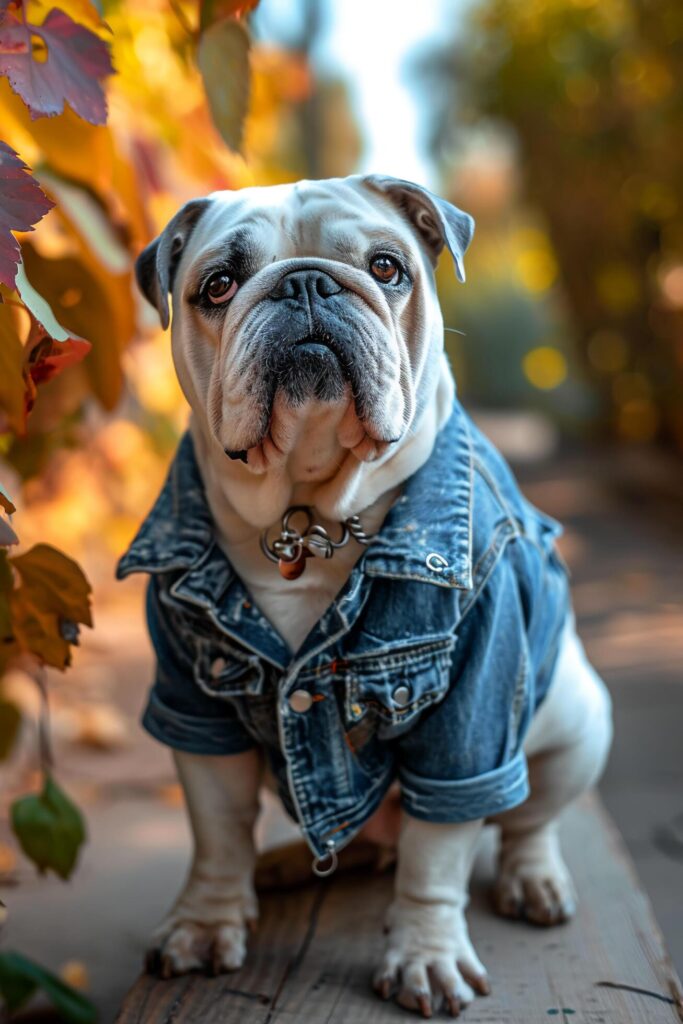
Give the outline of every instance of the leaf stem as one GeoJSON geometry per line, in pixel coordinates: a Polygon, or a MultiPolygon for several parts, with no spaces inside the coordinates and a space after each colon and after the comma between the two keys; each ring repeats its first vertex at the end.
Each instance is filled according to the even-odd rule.
{"type": "Polygon", "coordinates": [[[44,777],[48,776],[54,766],[54,759],[51,740],[49,706],[45,667],[39,664],[33,678],[40,693],[41,699],[41,706],[38,721],[38,746],[41,771],[44,777]]]}

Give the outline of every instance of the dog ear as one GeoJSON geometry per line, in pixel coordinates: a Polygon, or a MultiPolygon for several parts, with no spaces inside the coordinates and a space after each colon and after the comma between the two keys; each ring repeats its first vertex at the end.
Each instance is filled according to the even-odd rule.
{"type": "Polygon", "coordinates": [[[392,199],[426,243],[435,263],[445,244],[449,250],[455,265],[457,276],[461,283],[465,281],[463,258],[474,232],[474,220],[471,216],[417,184],[388,176],[373,174],[361,178],[367,185],[392,199]]]}
{"type": "Polygon", "coordinates": [[[163,329],[167,328],[170,322],[168,297],[173,285],[173,277],[183,249],[200,217],[212,200],[206,198],[188,201],[171,220],[162,233],[141,252],[137,259],[135,269],[138,286],[146,298],[158,311],[163,329]]]}

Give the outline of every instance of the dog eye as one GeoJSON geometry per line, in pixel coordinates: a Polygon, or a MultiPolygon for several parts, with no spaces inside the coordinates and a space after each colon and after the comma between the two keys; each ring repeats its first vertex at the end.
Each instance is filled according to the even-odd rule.
{"type": "Polygon", "coordinates": [[[206,296],[211,303],[215,305],[223,304],[230,300],[237,290],[238,285],[235,279],[229,274],[223,272],[212,275],[209,279],[204,290],[206,296]]]}
{"type": "Polygon", "coordinates": [[[386,254],[379,254],[373,258],[370,264],[370,271],[375,278],[380,282],[384,284],[394,284],[398,283],[401,273],[401,268],[395,259],[386,254]]]}

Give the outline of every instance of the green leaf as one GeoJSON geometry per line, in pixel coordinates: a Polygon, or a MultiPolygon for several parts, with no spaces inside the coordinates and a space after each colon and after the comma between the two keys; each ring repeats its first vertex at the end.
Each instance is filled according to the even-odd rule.
{"type": "Polygon", "coordinates": [[[84,822],[79,810],[48,775],[43,790],[40,794],[27,796],[14,802],[11,808],[11,818],[12,828],[25,854],[38,868],[41,873],[51,869],[65,880],[70,876],[75,866],[79,850],[86,837],[84,822]]]}
{"type": "Polygon", "coordinates": [[[243,24],[233,19],[215,22],[201,34],[197,52],[197,63],[201,72],[213,121],[224,140],[233,151],[240,151],[242,140],[244,123],[248,109],[250,80],[249,57],[250,42],[248,33],[243,24]]]}
{"type": "Polygon", "coordinates": [[[48,301],[34,289],[27,277],[23,261],[18,265],[15,287],[23,302],[46,331],[54,340],[64,342],[70,340],[70,335],[56,318],[48,301]]]}
{"type": "Polygon", "coordinates": [[[20,1009],[40,987],[59,1014],[67,1024],[95,1024],[97,1017],[96,1009],[89,1000],[59,978],[33,961],[14,951],[0,952],[0,992],[10,1012],[20,1009]]]}
{"type": "Polygon", "coordinates": [[[0,760],[5,760],[11,752],[17,737],[21,721],[21,714],[18,708],[10,702],[0,699],[0,760]]]}

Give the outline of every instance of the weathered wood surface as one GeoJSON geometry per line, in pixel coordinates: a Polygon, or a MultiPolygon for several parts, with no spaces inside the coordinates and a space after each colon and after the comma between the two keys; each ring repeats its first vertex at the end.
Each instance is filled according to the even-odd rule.
{"type": "MultiPolygon", "coordinates": [[[[497,918],[490,912],[487,895],[493,872],[492,842],[484,842],[473,877],[470,928],[475,946],[493,978],[493,994],[479,999],[463,1014],[465,1024],[530,1024],[553,1019],[570,1024],[678,1024],[683,1020],[679,982],[665,952],[657,924],[614,827],[595,798],[587,798],[564,819],[564,848],[582,900],[577,919],[567,926],[546,930],[497,918]],[[646,990],[651,994],[600,986],[601,981],[646,990]]],[[[373,876],[357,872],[334,877],[292,892],[269,894],[261,899],[261,923],[244,970],[214,979],[196,975],[167,982],[143,975],[128,994],[116,1024],[276,1024],[281,1021],[302,1024],[372,1024],[410,1019],[404,1010],[376,999],[370,988],[370,974],[382,947],[381,922],[391,894],[392,875],[373,876]]]]}

